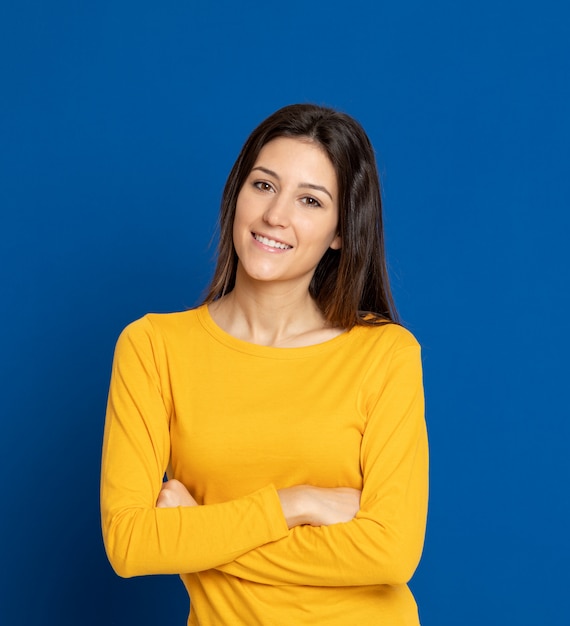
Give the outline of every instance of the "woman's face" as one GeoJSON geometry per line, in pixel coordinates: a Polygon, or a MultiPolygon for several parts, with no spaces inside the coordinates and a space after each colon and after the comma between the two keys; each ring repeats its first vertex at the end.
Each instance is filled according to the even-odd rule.
{"type": "Polygon", "coordinates": [[[233,229],[233,240],[241,268],[252,280],[290,282],[309,285],[316,267],[328,248],[339,249],[342,244],[338,233],[338,189],[336,173],[327,155],[319,145],[309,140],[280,137],[269,142],[262,149],[238,196],[233,229]]]}

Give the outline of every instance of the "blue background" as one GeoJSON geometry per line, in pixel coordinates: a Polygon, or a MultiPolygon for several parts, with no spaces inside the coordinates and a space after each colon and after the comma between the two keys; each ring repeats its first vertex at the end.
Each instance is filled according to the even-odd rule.
{"type": "Polygon", "coordinates": [[[570,21],[565,2],[354,1],[337,5],[329,1],[272,3],[249,2],[20,0],[0,6],[0,218],[1,474],[2,478],[0,623],[8,625],[185,624],[188,606],[184,591],[176,576],[119,580],[106,561],[99,529],[98,474],[105,404],[113,347],[121,328],[146,312],[179,310],[196,304],[212,270],[212,239],[222,186],[244,139],[255,125],[279,106],[302,100],[332,105],[353,114],[366,128],[376,148],[385,191],[387,243],[395,293],[404,321],[423,344],[432,469],[431,505],[424,558],[412,583],[424,626],[568,625],[569,503],[568,304],[570,21]]]}

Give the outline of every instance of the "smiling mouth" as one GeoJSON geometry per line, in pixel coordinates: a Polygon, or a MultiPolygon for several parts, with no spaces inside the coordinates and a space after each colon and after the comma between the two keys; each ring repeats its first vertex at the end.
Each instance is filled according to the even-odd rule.
{"type": "Polygon", "coordinates": [[[286,250],[291,249],[293,246],[287,244],[282,242],[267,238],[256,233],[252,232],[254,239],[260,243],[269,247],[286,250]]]}

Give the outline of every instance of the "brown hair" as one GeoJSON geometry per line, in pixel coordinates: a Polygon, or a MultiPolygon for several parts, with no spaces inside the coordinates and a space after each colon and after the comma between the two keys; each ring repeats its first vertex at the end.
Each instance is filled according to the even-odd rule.
{"type": "Polygon", "coordinates": [[[331,326],[349,329],[358,324],[364,325],[399,321],[390,289],[385,256],[380,185],[373,148],[362,126],[350,116],[332,109],[310,104],[295,104],[280,109],[265,120],[254,130],[246,141],[229,175],[222,196],[219,224],[220,231],[217,266],[203,303],[211,303],[231,291],[235,284],[237,257],[233,243],[233,225],[238,195],[264,145],[279,137],[305,138],[317,143],[325,150],[336,172],[339,194],[339,232],[343,246],[338,250],[328,249],[316,269],[308,290],[331,326]]]}

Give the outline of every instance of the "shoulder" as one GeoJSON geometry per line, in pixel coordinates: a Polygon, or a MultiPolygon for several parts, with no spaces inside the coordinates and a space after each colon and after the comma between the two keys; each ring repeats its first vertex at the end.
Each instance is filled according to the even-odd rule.
{"type": "Polygon", "coordinates": [[[169,313],[149,313],[138,319],[130,323],[122,330],[117,343],[119,345],[126,342],[133,344],[146,344],[150,342],[152,344],[166,340],[175,340],[184,336],[198,323],[198,313],[199,309],[191,309],[186,311],[169,313]]]}
{"type": "Polygon", "coordinates": [[[355,326],[350,332],[354,341],[366,345],[380,349],[384,352],[393,351],[406,348],[420,349],[420,344],[414,335],[406,328],[396,323],[383,323],[375,325],[363,325],[355,326]]]}
{"type": "Polygon", "coordinates": [[[364,362],[365,366],[362,379],[362,392],[372,398],[372,402],[376,402],[387,389],[397,390],[396,395],[404,399],[411,393],[422,394],[422,358],[420,344],[412,333],[401,325],[393,323],[374,326],[359,326],[357,332],[360,336],[361,350],[366,354],[364,362]]]}

